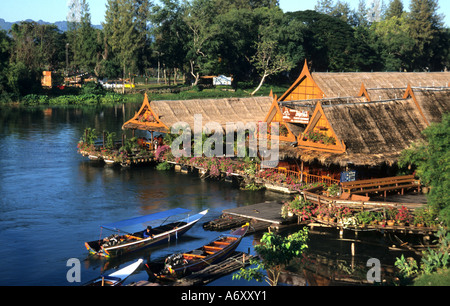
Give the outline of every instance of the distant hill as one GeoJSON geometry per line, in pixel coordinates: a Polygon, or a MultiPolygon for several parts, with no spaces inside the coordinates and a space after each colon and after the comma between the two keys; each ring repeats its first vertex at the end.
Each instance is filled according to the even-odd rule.
{"type": "MultiPolygon", "coordinates": [[[[59,30],[63,32],[67,31],[67,22],[65,21],[58,21],[54,23],[47,22],[40,20],[36,22],[39,24],[55,24],[58,28],[59,30]]],[[[14,23],[18,23],[21,21],[12,22],[8,22],[1,18],[0,19],[0,29],[4,30],[9,31],[14,23]]],[[[102,26],[100,25],[93,25],[93,27],[98,29],[102,29],[102,26]]],[[[30,19],[24,20],[29,22],[34,21],[30,19]]]]}

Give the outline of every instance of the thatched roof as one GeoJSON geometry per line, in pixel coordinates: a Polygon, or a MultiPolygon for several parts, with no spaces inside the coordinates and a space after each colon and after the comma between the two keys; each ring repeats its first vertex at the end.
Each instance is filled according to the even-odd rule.
{"type": "MultiPolygon", "coordinates": [[[[225,130],[227,123],[237,123],[241,122],[244,124],[252,122],[256,123],[264,120],[271,106],[273,99],[272,97],[252,97],[248,98],[234,98],[212,99],[202,99],[169,101],[151,101],[149,105],[152,111],[161,122],[169,129],[177,123],[184,122],[188,124],[194,131],[194,115],[202,115],[202,126],[210,122],[215,122],[222,126],[225,130]]],[[[124,124],[124,128],[128,128],[160,131],[155,127],[149,127],[135,121],[124,124]]],[[[166,128],[163,132],[167,132],[166,128]]]]}
{"type": "MultiPolygon", "coordinates": [[[[329,73],[315,72],[311,74],[315,82],[324,93],[326,97],[341,97],[357,95],[363,84],[368,91],[372,90],[391,89],[399,88],[406,89],[408,85],[415,87],[449,87],[450,79],[450,72],[374,72],[366,73],[362,72],[348,73],[329,73]]],[[[379,99],[378,95],[371,99],[374,100],[379,99]]]]}
{"type": "Polygon", "coordinates": [[[450,88],[446,88],[442,89],[438,88],[413,88],[413,92],[414,96],[428,123],[441,122],[444,114],[450,112],[450,88]]]}
{"type": "Polygon", "coordinates": [[[428,126],[426,122],[415,105],[413,99],[359,103],[353,103],[322,105],[325,116],[339,139],[346,144],[346,152],[342,154],[331,153],[307,150],[301,148],[285,147],[281,150],[280,155],[285,158],[289,157],[300,159],[306,162],[316,160],[324,164],[336,164],[345,166],[349,164],[371,166],[379,165],[384,163],[391,164],[396,162],[402,150],[408,148],[412,142],[423,139],[422,131],[428,126]]]}
{"type": "MultiPolygon", "coordinates": [[[[363,97],[343,97],[339,98],[334,98],[314,99],[293,101],[279,102],[280,106],[284,106],[293,109],[301,111],[308,111],[310,114],[310,118],[313,113],[316,107],[318,102],[320,102],[324,105],[337,105],[353,103],[367,102],[367,99],[363,97]]],[[[306,130],[304,125],[288,123],[287,124],[289,128],[296,137],[297,137],[306,130]]]]}

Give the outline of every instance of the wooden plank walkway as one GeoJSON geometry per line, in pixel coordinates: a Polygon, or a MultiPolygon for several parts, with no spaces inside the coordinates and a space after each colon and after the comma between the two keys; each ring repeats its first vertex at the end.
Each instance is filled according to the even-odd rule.
{"type": "Polygon", "coordinates": [[[223,214],[227,215],[233,215],[250,219],[266,222],[273,224],[281,224],[286,221],[281,217],[281,212],[282,204],[277,202],[266,202],[263,203],[246,206],[230,209],[223,210],[223,214]]]}

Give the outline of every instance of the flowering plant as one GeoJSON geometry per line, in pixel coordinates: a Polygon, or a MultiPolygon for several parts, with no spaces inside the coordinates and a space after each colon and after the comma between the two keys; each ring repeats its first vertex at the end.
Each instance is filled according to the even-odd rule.
{"type": "Polygon", "coordinates": [[[338,219],[342,219],[352,217],[353,215],[353,211],[348,207],[341,207],[336,209],[336,216],[338,219]]]}
{"type": "Polygon", "coordinates": [[[281,213],[284,219],[290,213],[292,213],[298,216],[299,220],[300,221],[304,221],[310,219],[311,219],[315,212],[315,205],[310,202],[306,200],[301,196],[299,196],[290,202],[285,203],[282,207],[282,211],[281,213]]]}
{"type": "Polygon", "coordinates": [[[412,216],[409,211],[405,206],[402,206],[398,211],[396,215],[395,214],[395,219],[397,222],[398,223],[403,223],[410,222],[412,218],[412,216]]]}

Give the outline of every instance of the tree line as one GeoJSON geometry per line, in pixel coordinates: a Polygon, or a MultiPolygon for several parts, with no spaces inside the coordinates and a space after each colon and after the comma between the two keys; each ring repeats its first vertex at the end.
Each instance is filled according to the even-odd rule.
{"type": "Polygon", "coordinates": [[[289,81],[297,76],[305,60],[317,71],[440,71],[448,68],[450,60],[450,30],[444,26],[443,16],[438,13],[439,5],[438,0],[411,0],[408,12],[400,0],[392,0],[386,5],[374,0],[375,5],[367,8],[366,1],[360,0],[359,7],[353,10],[347,2],[338,0],[318,0],[314,11],[282,12],[278,0],[161,0],[157,6],[150,0],[108,0],[102,30],[92,27],[89,5],[86,0],[79,0],[80,5],[73,17],[68,19],[68,31],[60,32],[55,25],[40,25],[34,22],[21,22],[13,26],[9,32],[0,31],[0,100],[14,100],[39,89],[41,72],[47,70],[70,72],[88,72],[100,77],[112,78],[127,77],[132,74],[148,75],[157,67],[162,67],[173,74],[184,75],[190,84],[197,84],[201,75],[232,75],[235,81],[253,83],[257,89],[266,81],[276,82],[289,81]]]}

